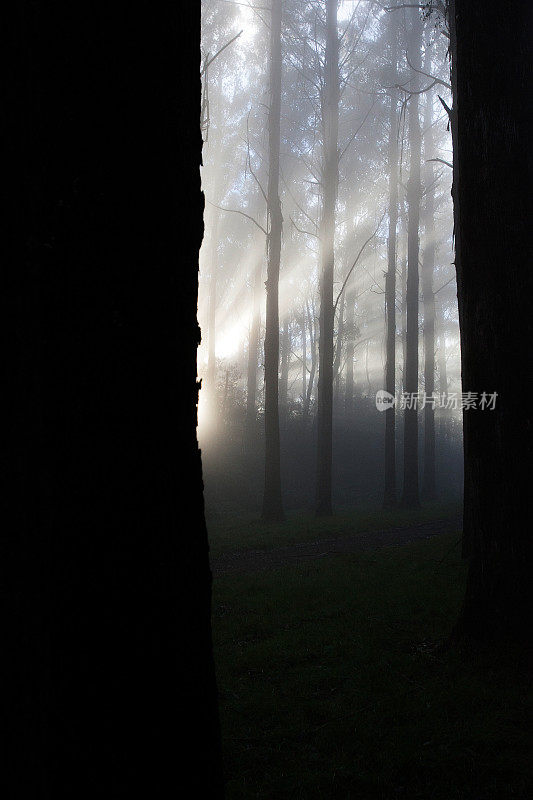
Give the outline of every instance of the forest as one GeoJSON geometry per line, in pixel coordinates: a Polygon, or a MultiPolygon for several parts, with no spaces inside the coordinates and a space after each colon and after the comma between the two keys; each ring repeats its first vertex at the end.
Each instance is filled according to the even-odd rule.
{"type": "Polygon", "coordinates": [[[529,0],[210,0],[148,4],[35,0],[4,5],[3,224],[2,284],[6,413],[2,437],[0,791],[7,800],[76,800],[186,797],[321,800],[496,800],[532,797],[532,614],[531,471],[533,425],[530,396],[533,276],[531,120],[533,6],[529,0]]]}
{"type": "Polygon", "coordinates": [[[264,520],[283,516],[284,509],[309,508],[322,514],[362,505],[418,507],[421,501],[459,503],[462,489],[462,408],[479,400],[461,393],[458,313],[453,241],[451,97],[448,26],[439,5],[385,10],[379,2],[287,3],[277,9],[275,39],[266,10],[216,0],[203,3],[202,184],[206,199],[205,232],[200,258],[199,319],[203,334],[199,354],[200,395],[199,424],[208,505],[262,510],[264,520]],[[394,397],[394,405],[383,414],[376,413],[376,393],[381,390],[394,397]]]}

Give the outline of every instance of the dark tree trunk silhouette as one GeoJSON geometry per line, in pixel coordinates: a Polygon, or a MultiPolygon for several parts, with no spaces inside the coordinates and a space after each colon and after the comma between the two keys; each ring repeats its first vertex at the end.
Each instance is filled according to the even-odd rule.
{"type": "Polygon", "coordinates": [[[291,336],[289,320],[287,314],[283,322],[281,344],[281,367],[279,389],[279,405],[281,418],[286,421],[288,410],[288,390],[291,343],[291,336]]]}
{"type": "MultiPolygon", "coordinates": [[[[433,100],[432,91],[428,91],[425,98],[424,129],[424,177],[425,193],[424,216],[424,231],[425,239],[422,266],[422,286],[424,317],[423,328],[424,354],[424,390],[427,397],[432,397],[435,390],[435,299],[433,281],[436,251],[434,213],[435,215],[434,174],[433,163],[428,160],[434,157],[432,104],[433,100]]],[[[433,500],[436,492],[435,475],[435,404],[427,401],[424,408],[424,451],[422,493],[425,500],[433,500]]],[[[426,68],[427,73],[431,70],[426,68]]]]}
{"type": "Polygon", "coordinates": [[[262,515],[264,520],[275,520],[283,518],[281,487],[279,413],[279,284],[282,226],[283,222],[279,190],[280,125],[281,107],[281,28],[282,0],[272,0],[270,38],[270,96],[269,119],[269,168],[267,198],[269,225],[267,245],[268,250],[265,348],[265,478],[262,515]]]}
{"type": "Polygon", "coordinates": [[[260,331],[261,320],[260,307],[262,284],[262,273],[263,261],[262,257],[258,257],[254,274],[252,317],[249,338],[247,372],[247,421],[248,437],[253,437],[256,428],[257,406],[257,384],[258,362],[260,331]]]}
{"type": "Polygon", "coordinates": [[[301,315],[301,325],[302,347],[302,412],[304,411],[306,394],[307,380],[307,345],[306,318],[305,307],[303,307],[301,315]]]}
{"type": "Polygon", "coordinates": [[[344,402],[344,410],[345,414],[348,419],[353,415],[354,409],[354,357],[355,335],[355,290],[346,288],[346,372],[344,402]]]}
{"type": "MultiPolygon", "coordinates": [[[[392,89],[389,99],[389,145],[388,158],[389,180],[389,226],[387,247],[388,263],[385,285],[386,344],[385,390],[395,397],[396,375],[396,254],[398,215],[398,99],[396,91],[392,89]]],[[[389,508],[396,504],[396,411],[395,404],[385,411],[385,458],[384,481],[384,507],[389,508]]],[[[397,28],[392,15],[389,22],[389,29],[391,72],[395,77],[397,70],[397,28]]]]}
{"type": "MultiPolygon", "coordinates": [[[[407,188],[408,218],[408,251],[406,305],[407,325],[406,338],[405,390],[411,399],[418,393],[418,375],[419,357],[418,353],[419,335],[418,326],[419,296],[419,232],[421,185],[421,135],[419,115],[419,94],[413,93],[408,100],[410,156],[410,172],[407,188]]],[[[415,507],[419,505],[418,448],[418,407],[416,402],[408,401],[404,413],[404,474],[402,504],[406,507],[415,507]]],[[[418,8],[410,10],[410,44],[409,51],[411,63],[415,69],[420,69],[420,43],[421,25],[418,8]]],[[[412,83],[415,92],[419,83],[415,76],[412,83]]]]}
{"type": "Polygon", "coordinates": [[[339,104],[339,71],[338,58],[339,46],[337,26],[337,0],[326,0],[326,35],[324,87],[322,105],[323,151],[322,188],[323,192],[320,228],[320,315],[318,401],[317,423],[318,431],[316,509],[318,515],[332,515],[332,505],[332,439],[334,331],[333,287],[334,267],[335,211],[338,183],[338,126],[339,104]]]}
{"type": "Polygon", "coordinates": [[[196,439],[196,380],[198,253],[201,241],[203,201],[200,189],[200,8],[161,3],[153,14],[131,4],[93,2],[90,9],[60,0],[54,4],[28,3],[10,28],[17,45],[18,60],[11,63],[10,91],[15,99],[10,159],[16,167],[18,189],[9,195],[12,219],[3,218],[11,251],[4,265],[2,295],[14,308],[12,357],[17,364],[13,424],[16,442],[8,476],[13,516],[4,510],[2,537],[2,607],[17,628],[17,646],[4,649],[10,679],[2,682],[4,745],[1,779],[5,798],[24,800],[194,796],[223,797],[210,628],[210,575],[202,496],[201,464],[196,439]]]}
{"type": "Polygon", "coordinates": [[[505,6],[456,0],[455,8],[457,96],[457,150],[454,157],[458,168],[458,293],[461,334],[463,392],[498,392],[495,410],[464,411],[464,553],[469,561],[467,590],[458,631],[467,636],[504,641],[510,639],[531,646],[532,609],[531,464],[533,425],[528,375],[530,369],[533,329],[531,309],[533,253],[531,231],[532,206],[531,117],[528,102],[532,95],[531,38],[533,6],[520,0],[510,0],[505,6]]]}

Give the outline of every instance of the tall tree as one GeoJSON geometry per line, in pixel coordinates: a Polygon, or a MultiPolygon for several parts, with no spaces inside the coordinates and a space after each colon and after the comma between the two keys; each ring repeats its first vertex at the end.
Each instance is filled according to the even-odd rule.
{"type": "Polygon", "coordinates": [[[464,0],[455,0],[455,12],[450,21],[456,33],[457,149],[454,155],[458,181],[458,295],[461,335],[463,392],[498,392],[494,410],[464,410],[464,553],[469,562],[467,588],[459,629],[468,636],[505,641],[511,639],[529,646],[533,617],[531,478],[529,467],[533,453],[533,423],[528,378],[533,336],[533,317],[531,313],[533,246],[531,231],[532,206],[531,115],[526,99],[532,96],[533,80],[530,52],[533,6],[521,0],[510,0],[505,4],[479,4],[464,0]]]}
{"type": "MultiPolygon", "coordinates": [[[[432,397],[435,389],[435,299],[433,282],[436,252],[435,227],[435,179],[432,158],[434,158],[433,109],[433,91],[427,90],[425,98],[424,125],[424,184],[425,188],[424,221],[424,234],[425,238],[422,265],[423,323],[424,361],[424,390],[427,397],[432,397]]],[[[424,451],[422,493],[423,497],[428,500],[434,499],[436,490],[435,481],[435,406],[433,402],[426,402],[424,409],[424,451]]],[[[425,67],[427,72],[431,72],[426,62],[425,67]]]]}
{"type": "Polygon", "coordinates": [[[419,234],[421,187],[421,134],[419,112],[418,75],[416,70],[420,70],[421,23],[419,9],[410,9],[409,44],[409,56],[413,71],[413,90],[408,101],[410,157],[410,172],[407,187],[408,219],[408,254],[406,300],[407,329],[406,334],[405,390],[410,398],[406,406],[404,416],[404,463],[402,504],[406,507],[419,506],[418,445],[418,407],[417,403],[419,356],[418,352],[419,336],[419,234]]]}
{"type": "MultiPolygon", "coordinates": [[[[398,98],[396,89],[391,89],[389,97],[389,136],[388,159],[389,185],[389,208],[388,212],[389,224],[387,247],[388,265],[385,286],[386,332],[385,390],[395,397],[396,387],[396,273],[398,210],[398,160],[399,156],[398,137],[398,98]]],[[[390,507],[396,504],[396,448],[395,444],[396,428],[396,413],[395,404],[385,411],[385,459],[384,482],[384,507],[390,507]]],[[[391,14],[389,20],[389,36],[391,73],[395,78],[397,69],[397,48],[398,34],[395,19],[391,14]]]]}
{"type": "Polygon", "coordinates": [[[323,148],[322,186],[323,190],[320,229],[320,313],[318,403],[317,422],[318,429],[316,511],[320,515],[332,515],[332,443],[334,328],[333,288],[334,272],[335,212],[338,187],[338,157],[339,79],[339,44],[337,26],[338,0],[326,0],[326,24],[325,69],[322,102],[322,126],[323,148]]]}
{"type": "Polygon", "coordinates": [[[265,349],[265,478],[262,515],[264,520],[275,520],[283,518],[281,487],[279,416],[279,283],[282,228],[283,222],[279,189],[280,155],[281,81],[282,62],[281,41],[282,0],[272,0],[270,34],[270,97],[268,131],[269,172],[268,176],[267,205],[269,223],[267,245],[268,250],[265,349]]]}
{"type": "Polygon", "coordinates": [[[252,316],[248,346],[247,381],[247,418],[248,438],[255,433],[257,409],[257,380],[259,345],[261,321],[261,314],[260,309],[263,266],[263,257],[258,255],[253,276],[252,299],[252,316]]]}
{"type": "Polygon", "coordinates": [[[17,631],[17,646],[6,650],[10,681],[2,680],[2,710],[14,709],[13,719],[3,721],[2,795],[15,800],[26,798],[163,797],[199,794],[215,799],[223,796],[210,625],[210,576],[202,494],[201,466],[196,437],[196,379],[198,254],[202,233],[199,49],[200,9],[163,3],[153,15],[131,4],[92,2],[90,15],[79,5],[60,0],[47,9],[39,2],[16,10],[11,30],[16,43],[17,62],[12,64],[10,123],[16,126],[9,151],[18,175],[17,190],[10,194],[9,244],[2,293],[13,309],[13,357],[16,363],[15,448],[4,472],[11,489],[2,529],[2,607],[17,631]],[[190,217],[183,210],[182,197],[186,195],[190,217]]]}
{"type": "Polygon", "coordinates": [[[346,370],[345,383],[344,410],[347,420],[352,417],[354,409],[354,365],[355,327],[355,290],[352,286],[346,289],[346,370]]]}

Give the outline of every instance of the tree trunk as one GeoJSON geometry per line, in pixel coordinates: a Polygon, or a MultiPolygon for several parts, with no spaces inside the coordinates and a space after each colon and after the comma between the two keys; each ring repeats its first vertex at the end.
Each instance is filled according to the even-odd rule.
{"type": "Polygon", "coordinates": [[[288,316],[286,314],[283,324],[282,332],[281,355],[281,369],[279,391],[279,395],[280,415],[283,421],[286,422],[288,413],[288,387],[289,377],[290,357],[291,343],[290,328],[288,316]]]}
{"type": "Polygon", "coordinates": [[[510,0],[505,6],[456,0],[453,22],[457,36],[456,64],[457,82],[458,147],[453,159],[458,168],[458,293],[461,336],[463,392],[498,392],[495,410],[464,410],[464,554],[469,560],[467,590],[458,631],[469,637],[502,641],[514,640],[530,648],[533,611],[531,481],[530,468],[532,453],[533,421],[528,382],[533,334],[531,307],[533,252],[531,230],[531,119],[526,98],[532,95],[531,43],[532,5],[521,0],[510,0]]]}
{"type": "MultiPolygon", "coordinates": [[[[389,101],[389,151],[388,156],[389,178],[389,199],[388,266],[385,285],[386,345],[385,390],[395,397],[396,375],[395,371],[396,353],[396,250],[398,215],[398,100],[396,91],[391,90],[389,101]]],[[[396,504],[396,448],[395,444],[396,424],[396,410],[394,402],[385,412],[385,458],[384,481],[384,508],[390,508],[396,504]]],[[[391,14],[389,21],[390,53],[392,72],[395,77],[397,70],[397,28],[395,20],[391,14]]]]}
{"type": "Polygon", "coordinates": [[[249,338],[247,376],[247,420],[248,438],[254,434],[256,426],[257,408],[256,410],[257,398],[257,383],[258,361],[260,330],[261,321],[260,306],[263,262],[261,256],[257,262],[255,270],[253,292],[253,299],[252,320],[249,338]]]}
{"type": "Polygon", "coordinates": [[[318,515],[332,515],[332,431],[333,391],[333,350],[334,320],[333,297],[335,222],[335,212],[338,184],[338,126],[339,104],[339,74],[338,55],[339,47],[337,27],[337,0],[326,0],[326,35],[324,91],[322,106],[323,141],[323,166],[322,175],[323,187],[322,210],[320,225],[320,325],[319,352],[317,478],[316,509],[318,515]]]}
{"type": "Polygon", "coordinates": [[[17,392],[12,418],[17,448],[5,459],[4,480],[9,479],[2,520],[2,606],[17,634],[14,646],[4,643],[2,690],[3,728],[2,788],[9,800],[197,796],[223,797],[210,623],[211,581],[203,506],[201,465],[196,436],[196,381],[198,256],[202,235],[203,199],[200,186],[200,8],[192,3],[189,15],[177,4],[161,4],[156,11],[94,0],[90,8],[60,0],[46,9],[38,3],[19,8],[10,29],[18,59],[12,64],[9,156],[17,175],[17,190],[11,191],[4,243],[11,247],[3,267],[2,297],[13,310],[12,343],[5,356],[14,360],[14,382],[7,389],[17,392]]]}
{"type": "MultiPolygon", "coordinates": [[[[407,188],[408,216],[408,252],[406,306],[407,320],[406,343],[405,390],[410,398],[416,398],[418,391],[418,368],[419,364],[418,345],[419,259],[419,231],[421,184],[420,174],[421,160],[421,136],[419,114],[419,94],[412,94],[408,101],[409,107],[410,173],[407,188]]],[[[404,476],[402,506],[407,507],[415,507],[419,505],[418,448],[418,408],[416,402],[408,402],[404,414],[404,476]]],[[[421,25],[418,8],[411,10],[410,16],[411,23],[410,36],[410,61],[415,69],[420,69],[420,41],[421,25]]],[[[415,78],[412,83],[415,91],[418,87],[419,81],[415,78]]]]}
{"type": "MultiPolygon", "coordinates": [[[[423,339],[424,343],[424,390],[427,397],[432,397],[435,390],[435,300],[433,285],[436,249],[434,213],[435,213],[434,165],[427,159],[434,158],[434,140],[432,123],[433,119],[432,113],[433,95],[430,89],[426,94],[426,102],[424,118],[424,160],[425,207],[424,212],[424,228],[425,238],[422,273],[422,284],[424,315],[423,339]]],[[[424,409],[424,454],[422,492],[423,498],[430,501],[435,498],[436,489],[435,482],[435,404],[426,402],[424,409]]],[[[426,64],[425,72],[431,72],[431,64],[426,64]]]]}
{"type": "Polygon", "coordinates": [[[302,413],[304,409],[306,395],[307,375],[307,339],[305,319],[305,305],[302,310],[301,321],[302,351],[302,413]]]}
{"type": "Polygon", "coordinates": [[[262,517],[266,520],[278,520],[283,518],[281,490],[278,380],[279,360],[279,281],[282,227],[283,223],[279,193],[280,119],[281,113],[281,28],[282,0],[272,0],[270,40],[270,97],[269,120],[269,169],[267,194],[269,224],[268,245],[265,353],[265,478],[262,517]]]}
{"type": "Polygon", "coordinates": [[[355,290],[346,288],[346,332],[347,336],[346,343],[346,375],[345,384],[344,407],[345,416],[348,420],[352,417],[354,410],[354,356],[355,334],[355,290]]]}

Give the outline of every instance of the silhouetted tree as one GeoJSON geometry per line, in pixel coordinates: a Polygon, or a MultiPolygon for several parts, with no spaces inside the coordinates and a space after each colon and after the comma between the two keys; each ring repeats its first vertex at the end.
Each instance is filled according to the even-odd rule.
{"type": "Polygon", "coordinates": [[[316,512],[321,515],[332,515],[332,424],[333,402],[333,360],[334,356],[333,339],[334,319],[333,296],[335,221],[335,210],[338,186],[338,157],[339,77],[337,15],[338,0],[326,0],[326,36],[323,96],[322,100],[323,156],[322,179],[323,192],[320,228],[320,315],[318,401],[317,419],[318,431],[316,512]]]}
{"type": "Polygon", "coordinates": [[[265,350],[265,479],[262,516],[267,520],[274,520],[283,518],[281,490],[279,424],[279,311],[279,281],[282,226],[283,222],[279,192],[280,120],[281,110],[281,28],[282,0],[272,0],[270,34],[270,97],[268,135],[269,166],[267,200],[269,224],[267,246],[268,250],[265,350]]]}
{"type": "Polygon", "coordinates": [[[533,424],[528,375],[530,369],[533,316],[531,312],[533,247],[531,233],[532,204],[531,119],[528,99],[532,97],[531,33],[533,21],[533,6],[520,0],[510,0],[505,5],[472,3],[468,0],[455,0],[455,14],[450,21],[456,33],[457,149],[454,154],[458,183],[458,293],[461,334],[463,392],[498,392],[495,410],[464,411],[464,553],[469,562],[468,583],[459,629],[466,636],[503,640],[511,638],[530,647],[533,610],[531,489],[530,465],[532,454],[533,424]]]}
{"type": "MultiPolygon", "coordinates": [[[[419,113],[418,77],[415,71],[413,79],[413,90],[408,101],[410,160],[410,172],[407,187],[408,219],[408,254],[406,300],[406,357],[404,369],[405,390],[411,398],[416,397],[419,389],[418,378],[419,356],[418,352],[419,338],[418,318],[419,306],[419,233],[421,186],[421,135],[419,113]]],[[[404,414],[404,473],[402,504],[407,507],[417,506],[419,501],[418,452],[418,407],[416,402],[408,401],[404,414]]],[[[420,50],[421,24],[419,12],[417,8],[410,10],[409,45],[409,57],[414,70],[420,69],[420,50]]]]}
{"type": "MultiPolygon", "coordinates": [[[[398,140],[399,136],[398,123],[398,98],[396,89],[391,89],[389,97],[389,136],[388,159],[389,185],[389,207],[388,211],[389,225],[387,248],[388,266],[385,285],[386,335],[385,390],[395,397],[396,392],[396,272],[398,209],[398,165],[399,153],[398,140]]],[[[396,504],[396,448],[395,444],[396,428],[396,411],[395,404],[385,411],[385,458],[384,481],[384,507],[390,507],[396,504]]],[[[398,33],[395,19],[391,14],[388,24],[389,29],[390,61],[391,75],[396,78],[397,64],[397,51],[398,33]]]]}

